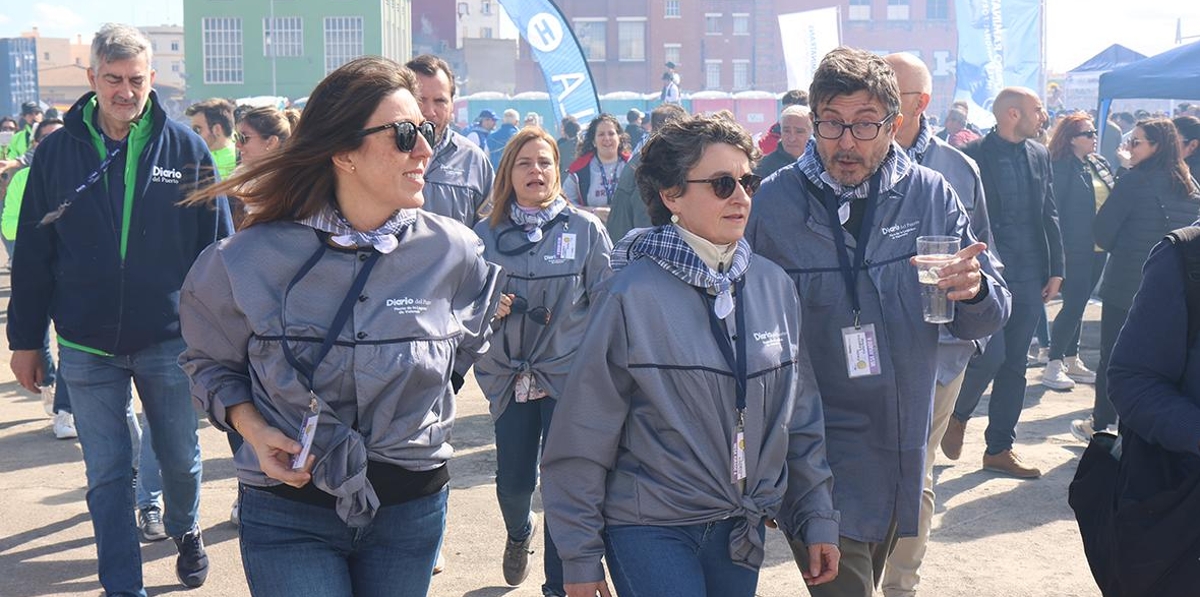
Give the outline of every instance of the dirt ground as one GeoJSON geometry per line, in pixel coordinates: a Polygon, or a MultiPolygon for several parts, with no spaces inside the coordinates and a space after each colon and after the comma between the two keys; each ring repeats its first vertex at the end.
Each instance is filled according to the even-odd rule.
{"type": "MultiPolygon", "coordinates": [[[[1041,480],[1021,481],[981,471],[985,415],[969,424],[963,458],[951,464],[938,454],[938,507],[919,594],[939,597],[1098,596],[1084,558],[1076,524],[1067,503],[1067,487],[1084,446],[1072,438],[1067,429],[1071,419],[1088,416],[1093,398],[1093,387],[1081,385],[1071,392],[1049,392],[1036,383],[1041,370],[1030,368],[1026,408],[1018,429],[1017,450],[1027,462],[1044,470],[1041,480]]],[[[95,569],[95,547],[85,501],[86,483],[78,442],[55,440],[39,400],[20,389],[6,365],[0,368],[0,597],[59,595],[95,595],[101,592],[95,569]]],[[[523,587],[506,587],[500,569],[504,532],[495,498],[493,433],[485,402],[472,379],[459,398],[459,418],[454,433],[455,457],[451,462],[452,486],[445,548],[447,570],[434,578],[430,594],[439,597],[531,597],[540,595],[541,571],[537,565],[523,587]]],[[[241,597],[249,594],[242,571],[235,528],[227,521],[237,484],[225,438],[205,422],[200,426],[205,459],[200,518],[212,566],[206,586],[187,592],[174,578],[174,548],[170,541],[143,545],[145,581],[150,596],[186,591],[189,596],[241,597]]],[[[790,597],[808,594],[781,534],[770,533],[758,594],[764,597],[790,597]]],[[[1089,367],[1097,364],[1099,307],[1091,304],[1086,317],[1082,355],[1089,367]]],[[[0,276],[0,304],[7,304],[8,279],[0,276]]],[[[978,413],[986,413],[986,397],[978,413]]]]}

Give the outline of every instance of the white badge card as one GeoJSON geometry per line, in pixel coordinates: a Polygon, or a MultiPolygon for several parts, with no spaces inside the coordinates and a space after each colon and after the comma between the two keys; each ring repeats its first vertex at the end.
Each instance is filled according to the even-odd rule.
{"type": "Polygon", "coordinates": [[[293,457],[291,465],[293,470],[299,470],[303,469],[308,458],[316,432],[319,415],[319,405],[314,395],[311,402],[309,414],[304,419],[298,440],[301,445],[301,451],[293,457]]]}
{"type": "Polygon", "coordinates": [[[556,250],[556,257],[565,260],[574,260],[576,255],[577,237],[576,233],[562,233],[559,238],[556,250]]]}
{"type": "Polygon", "coordinates": [[[743,428],[739,425],[734,436],[732,448],[732,459],[731,482],[736,484],[745,480],[747,476],[746,468],[745,449],[745,440],[743,428]]]}
{"type": "Polygon", "coordinates": [[[881,374],[881,370],[876,333],[873,324],[867,324],[858,327],[850,326],[842,329],[842,333],[848,374],[849,378],[854,378],[881,374]]]}

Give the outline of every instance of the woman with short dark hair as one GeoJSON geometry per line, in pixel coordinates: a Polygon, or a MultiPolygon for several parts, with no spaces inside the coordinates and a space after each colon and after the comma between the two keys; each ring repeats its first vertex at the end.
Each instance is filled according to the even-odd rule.
{"type": "Polygon", "coordinates": [[[656,228],[628,234],[613,250],[614,275],[598,290],[548,437],[543,460],[543,492],[548,526],[561,558],[568,597],[610,595],[600,560],[605,557],[618,595],[752,597],[762,562],[765,527],[775,519],[788,537],[810,546],[803,575],[810,584],[820,584],[836,576],[838,527],[832,504],[832,477],[825,457],[822,409],[814,375],[800,331],[800,307],[794,285],[780,267],[752,253],[743,236],[753,194],[762,180],[750,170],[759,153],[742,127],[721,118],[700,116],[668,123],[645,144],[636,180],[656,228]]]}
{"type": "Polygon", "coordinates": [[[455,389],[472,361],[483,354],[495,305],[498,268],[482,259],[478,238],[455,221],[422,211],[423,174],[433,150],[434,124],[424,121],[416,100],[417,78],[409,69],[382,57],[353,59],[326,77],[315,89],[291,141],[244,173],[191,197],[193,203],[236,190],[249,208],[243,231],[205,250],[189,273],[180,296],[181,328],[188,347],[179,360],[191,379],[193,395],[219,430],[237,430],[246,440],[233,458],[239,481],[241,554],[248,583],[255,596],[425,596],[445,524],[455,389]]]}

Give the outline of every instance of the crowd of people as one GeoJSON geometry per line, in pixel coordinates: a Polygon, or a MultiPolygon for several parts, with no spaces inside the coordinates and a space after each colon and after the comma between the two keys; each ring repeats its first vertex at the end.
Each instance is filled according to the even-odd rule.
{"type": "Polygon", "coordinates": [[[917,56],[839,48],[824,56],[808,90],[791,91],[771,132],[756,141],[727,114],[689,115],[677,102],[678,77],[668,63],[660,107],[561,123],[555,137],[535,114],[484,111],[467,131],[454,128],[455,74],[442,58],[424,54],[403,65],[376,56],[353,59],[319,82],[302,113],[208,99],[186,109],[187,124],[168,119],[153,90],[151,43],[134,28],[110,23],[92,39],[88,93],[59,119],[26,105],[8,143],[5,166],[24,166],[9,183],[0,221],[13,272],[7,324],[13,371],[22,388],[42,395],[56,436],[82,445],[100,583],[107,595],[144,595],[139,541],[174,539],[179,582],[201,587],[210,568],[198,521],[201,469],[196,410],[228,437],[240,488],[233,509],[247,582],[253,595],[425,595],[443,560],[456,396],[471,371],[490,407],[496,447],[496,496],[506,548],[495,559],[508,585],[521,585],[540,558],[543,596],[753,596],[768,531],[784,533],[810,595],[824,597],[915,596],[935,505],[934,456],[960,459],[970,418],[990,385],[982,469],[1024,480],[1042,475],[1013,450],[1025,398],[1028,351],[1040,325],[1049,328],[1042,384],[1056,391],[1096,383],[1093,417],[1071,423],[1081,441],[1112,428],[1193,453],[1199,444],[1195,397],[1181,393],[1166,407],[1138,398],[1164,389],[1130,380],[1183,375],[1187,363],[1160,372],[1135,349],[1126,319],[1160,330],[1154,299],[1180,311],[1180,297],[1138,292],[1144,278],[1180,265],[1157,241],[1200,216],[1200,191],[1192,173],[1200,154],[1200,120],[1190,114],[1122,123],[1111,160],[1096,145],[1103,126],[1085,111],[1051,117],[1032,89],[1004,88],[993,102],[994,129],[974,130],[962,105],[934,126],[931,73],[917,56]],[[1093,372],[1080,358],[1081,316],[1102,277],[1101,361],[1093,372]],[[918,237],[950,237],[956,247],[926,282],[917,274],[918,237]],[[951,321],[929,324],[921,305],[938,295],[955,304],[951,321]],[[1061,294],[1062,308],[1049,326],[1044,304],[1061,294]],[[541,484],[543,516],[532,508],[541,484]],[[1152,416],[1171,410],[1171,426],[1152,416]]]}

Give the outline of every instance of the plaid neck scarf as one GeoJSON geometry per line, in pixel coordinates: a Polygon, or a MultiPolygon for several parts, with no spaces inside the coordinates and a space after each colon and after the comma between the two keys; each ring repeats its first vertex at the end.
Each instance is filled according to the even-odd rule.
{"type": "Polygon", "coordinates": [[[523,227],[529,242],[539,242],[543,238],[542,226],[556,217],[564,210],[567,204],[561,196],[552,201],[549,205],[534,213],[524,211],[515,200],[509,203],[509,218],[515,225],[523,227]]]}
{"type": "Polygon", "coordinates": [[[929,124],[924,115],[922,113],[918,134],[912,146],[906,152],[909,158],[914,162],[918,164],[922,163],[925,154],[932,142],[933,134],[932,128],[929,124]]]}
{"type": "Polygon", "coordinates": [[[715,293],[717,297],[714,312],[723,320],[733,311],[732,285],[734,281],[743,276],[749,265],[751,250],[747,241],[738,239],[730,266],[725,272],[718,272],[708,267],[680,235],[672,225],[666,225],[645,230],[640,234],[630,234],[617,243],[611,254],[612,268],[615,272],[640,257],[650,258],[665,270],[687,284],[715,293]]]}
{"type": "MultiPolygon", "coordinates": [[[[840,197],[840,202],[844,204],[853,199],[865,198],[869,192],[870,175],[856,187],[846,187],[837,182],[826,170],[816,149],[814,140],[810,140],[810,145],[798,161],[798,166],[807,178],[819,187],[829,187],[840,197]]],[[[893,142],[886,157],[877,169],[883,172],[879,191],[882,193],[888,191],[907,175],[913,167],[913,162],[905,151],[893,142]]]]}
{"type": "Polygon", "coordinates": [[[398,210],[378,228],[366,232],[355,230],[337,208],[327,203],[321,210],[311,216],[298,221],[300,224],[331,234],[331,240],[339,245],[360,247],[371,246],[381,253],[388,254],[397,248],[399,243],[396,235],[410,225],[416,220],[416,209],[404,209],[398,210]]]}

